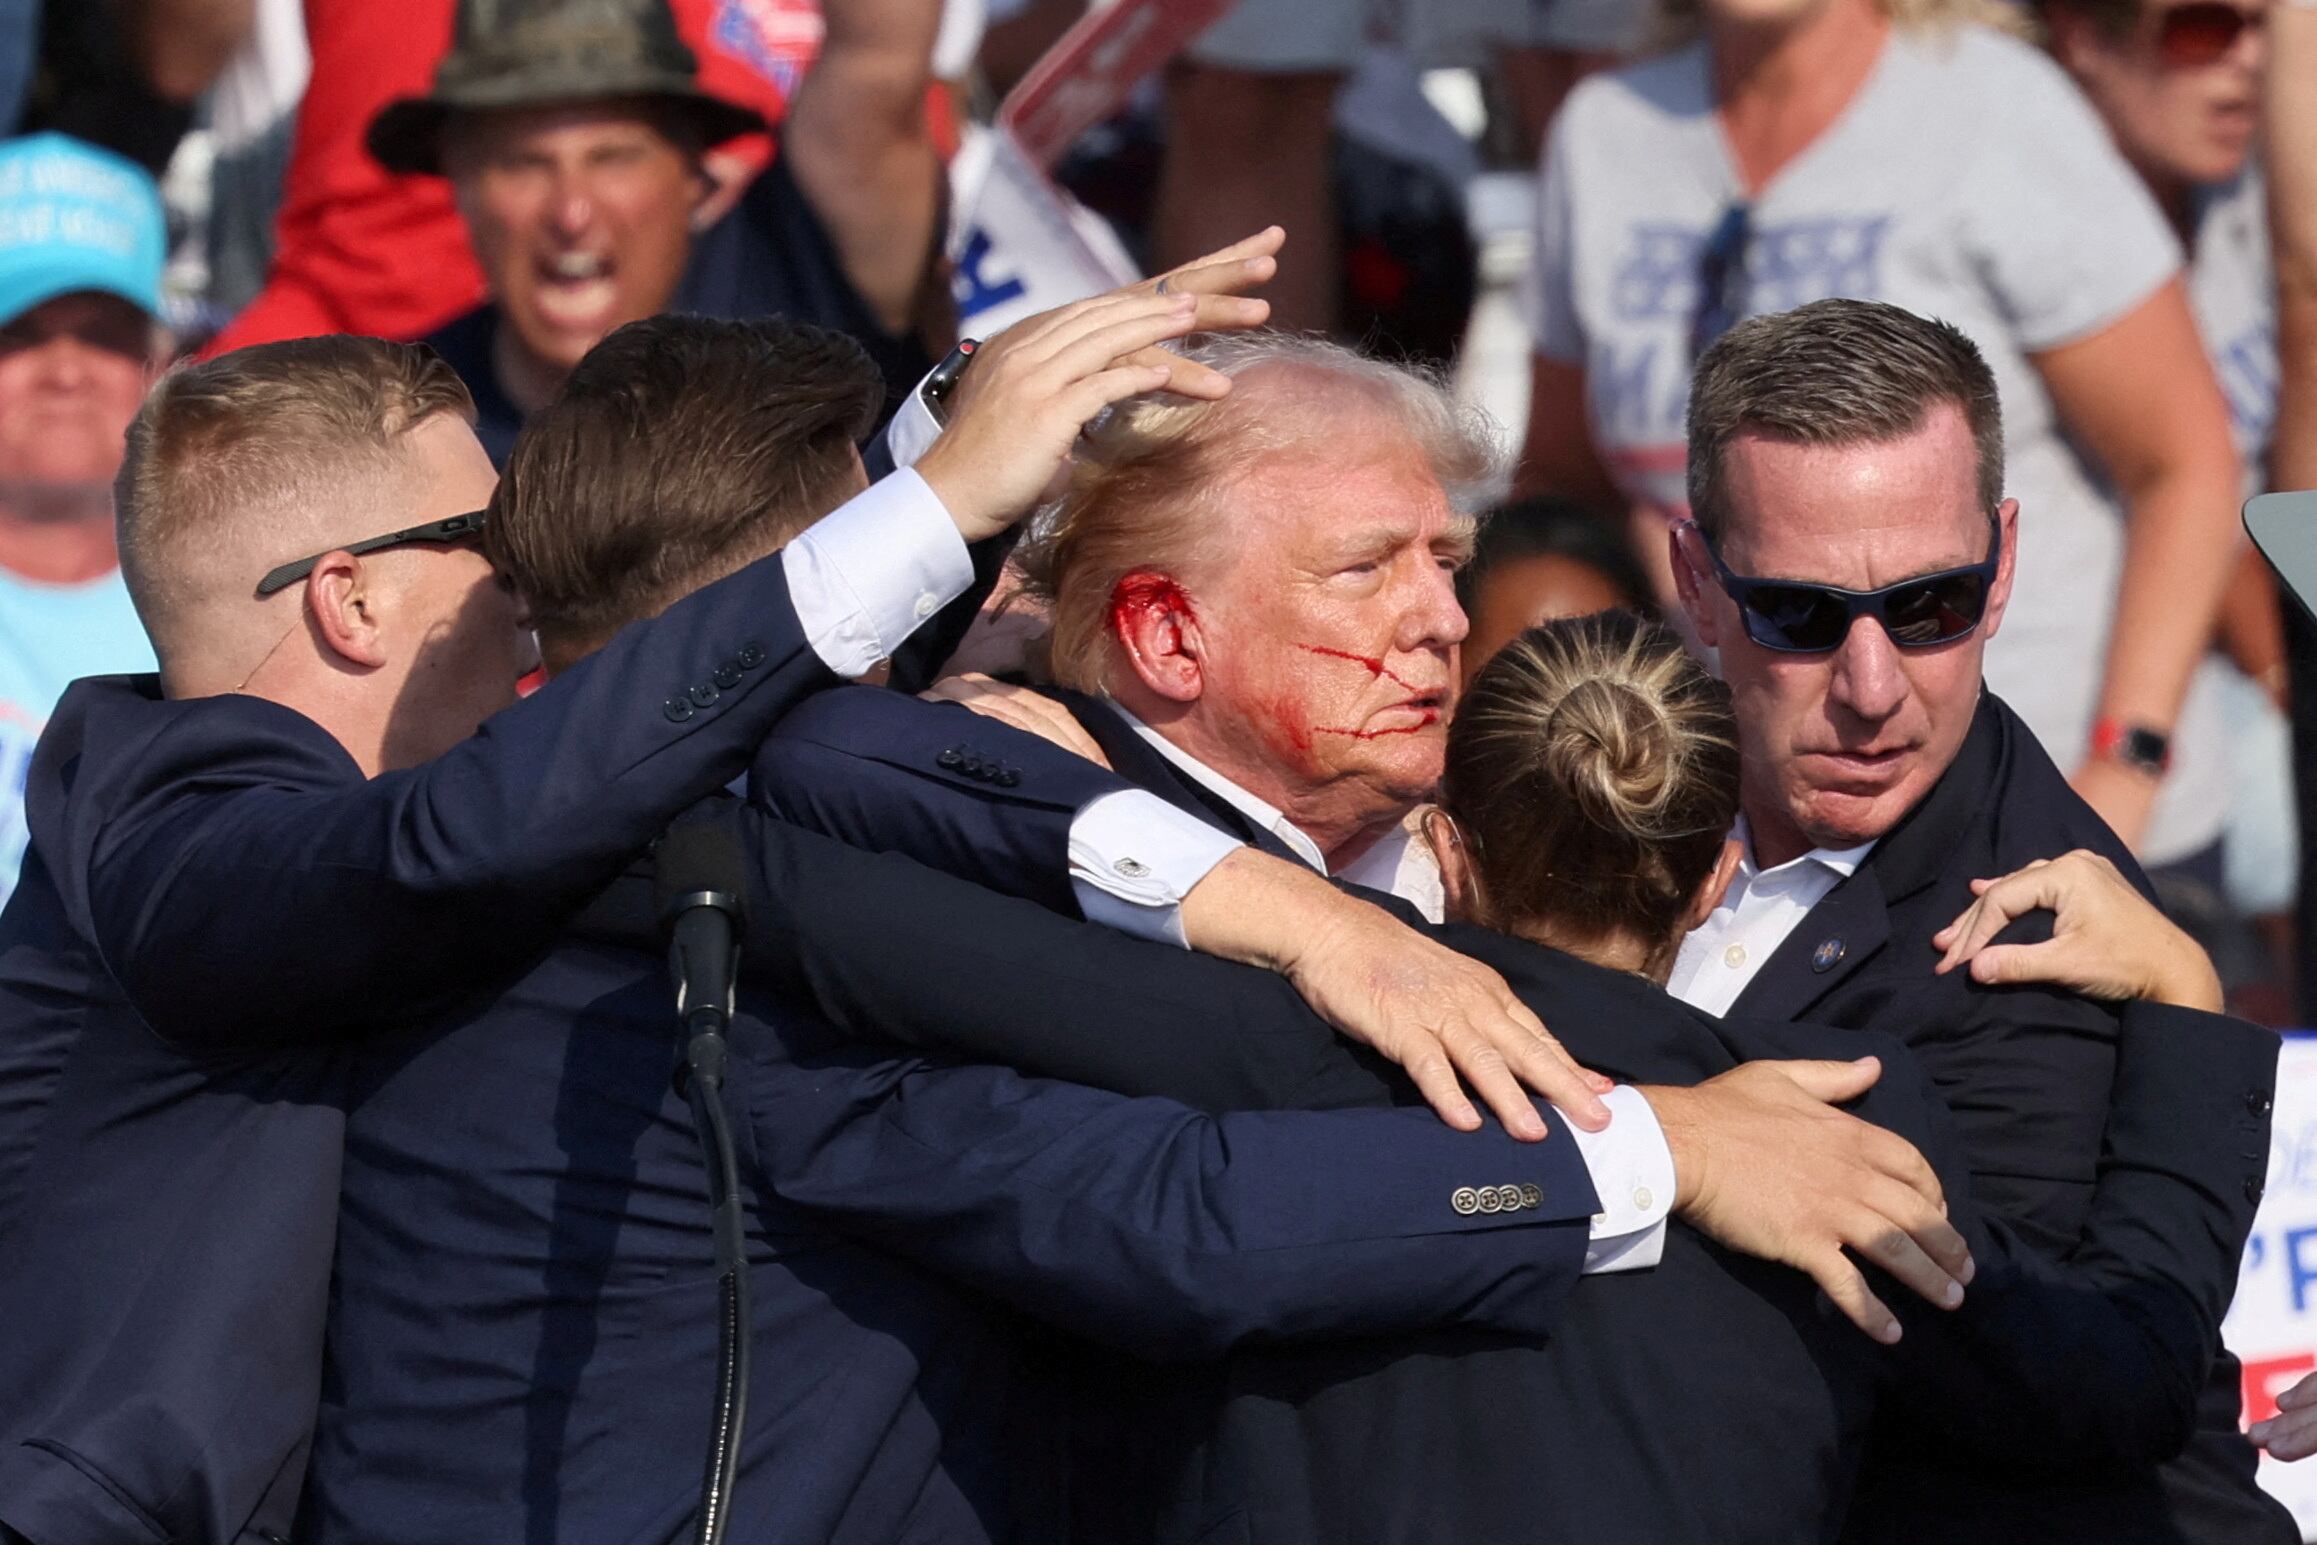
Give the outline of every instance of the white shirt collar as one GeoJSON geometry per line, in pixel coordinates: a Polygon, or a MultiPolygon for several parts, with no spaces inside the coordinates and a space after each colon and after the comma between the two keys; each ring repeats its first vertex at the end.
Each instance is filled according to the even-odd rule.
{"type": "Polygon", "coordinates": [[[1247,817],[1259,829],[1273,834],[1322,875],[1330,872],[1324,856],[1311,839],[1284,816],[1280,810],[1182,750],[1113,699],[1105,700],[1136,734],[1181,771],[1247,817]]]}
{"type": "Polygon", "coordinates": [[[1824,867],[1845,880],[1852,876],[1875,847],[1876,838],[1842,849],[1816,848],[1767,870],[1760,868],[1754,859],[1750,828],[1745,817],[1740,814],[1730,835],[1742,845],[1741,877],[1749,882],[1765,875],[1776,876],[1796,872],[1799,865],[1812,864],[1824,867]]]}

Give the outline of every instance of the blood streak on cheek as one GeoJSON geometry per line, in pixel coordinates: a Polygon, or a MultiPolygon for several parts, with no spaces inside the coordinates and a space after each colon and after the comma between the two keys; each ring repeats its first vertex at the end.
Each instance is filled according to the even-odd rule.
{"type": "Polygon", "coordinates": [[[1109,620],[1112,634],[1124,641],[1137,614],[1152,612],[1195,622],[1196,612],[1190,597],[1176,582],[1167,576],[1145,573],[1128,575],[1115,585],[1110,602],[1109,620]]]}
{"type": "Polygon", "coordinates": [[[1356,728],[1316,727],[1313,733],[1344,736],[1360,740],[1373,740],[1395,735],[1416,734],[1438,722],[1439,716],[1436,711],[1424,710],[1416,723],[1373,730],[1356,728]]]}
{"type": "Polygon", "coordinates": [[[1388,669],[1382,658],[1366,656],[1330,647],[1298,643],[1297,648],[1320,656],[1348,661],[1362,665],[1374,677],[1386,678],[1412,692],[1420,690],[1412,684],[1388,669]]]}

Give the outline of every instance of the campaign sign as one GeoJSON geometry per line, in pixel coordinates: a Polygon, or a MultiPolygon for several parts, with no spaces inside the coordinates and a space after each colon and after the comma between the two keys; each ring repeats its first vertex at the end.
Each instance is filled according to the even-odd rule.
{"type": "Polygon", "coordinates": [[[1000,106],[996,121],[1010,130],[1033,166],[1050,170],[1085,130],[1119,112],[1136,84],[1175,55],[1230,8],[1232,0],[1117,0],[1111,5],[1094,7],[1033,65],[1000,106]]]}
{"type": "Polygon", "coordinates": [[[960,335],[985,339],[1025,317],[1135,281],[1141,275],[1106,223],[1059,188],[1024,156],[1003,126],[992,129],[969,129],[951,168],[954,209],[950,256],[960,335]]]}
{"type": "MultiPolygon", "coordinates": [[[[2317,1369],[2317,1032],[2293,1031],[2284,1035],[2273,1115],[2272,1147],[2266,1189],[2243,1260],[2234,1302],[2224,1327],[2224,1340],[2242,1362],[2247,1423],[2275,1414],[2275,1395],[2317,1369]]],[[[2262,1458],[2261,1485],[2293,1511],[2305,1539],[2317,1540],[2317,1456],[2291,1465],[2262,1458]]]]}

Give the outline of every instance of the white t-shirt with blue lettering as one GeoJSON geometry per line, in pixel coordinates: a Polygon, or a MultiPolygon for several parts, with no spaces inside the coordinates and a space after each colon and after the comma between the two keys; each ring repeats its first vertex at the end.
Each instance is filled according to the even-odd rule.
{"type": "MultiPolygon", "coordinates": [[[[2124,554],[2124,519],[2098,473],[2063,435],[2030,355],[2090,336],[2131,312],[2182,267],[2179,246],[2153,201],[2074,86],[2041,51],[1989,29],[1963,25],[1931,32],[1894,29],[1867,82],[1839,118],[1752,199],[1746,311],[1760,315],[1836,295],[1885,301],[1956,324],[1980,345],[1997,379],[2006,420],[2008,490],[2022,505],[2016,593],[1985,663],[1989,682],[2029,723],[2064,770],[2086,754],[2124,554]]],[[[1584,82],[1571,94],[1546,151],[1527,313],[1538,353],[1585,366],[1591,431],[1605,463],[1630,497],[1685,512],[1685,419],[1702,249],[1745,189],[1714,112],[1706,47],[1696,44],[1584,82]]],[[[2180,857],[2217,839],[2227,795],[2216,703],[2193,687],[2174,734],[2174,764],[2141,847],[2151,862],[2180,857]]]]}
{"type": "Polygon", "coordinates": [[[84,676],[151,671],[156,668],[152,650],[117,571],[95,581],[73,585],[39,585],[0,569],[0,903],[14,890],[27,841],[24,808],[26,777],[34,745],[53,707],[69,682],[84,676]]]}

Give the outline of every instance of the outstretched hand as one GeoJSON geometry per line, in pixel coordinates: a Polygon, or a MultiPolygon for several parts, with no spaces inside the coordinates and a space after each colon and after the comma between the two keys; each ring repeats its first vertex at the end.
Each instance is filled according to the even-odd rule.
{"type": "Polygon", "coordinates": [[[1275,227],[1168,274],[1027,318],[981,345],[955,391],[946,428],[915,465],[970,544],[1002,531],[1036,507],[1086,425],[1109,406],[1137,394],[1163,390],[1208,401],[1228,394],[1230,380],[1160,346],[1195,332],[1256,327],[1269,316],[1268,303],[1235,293],[1270,277],[1283,234],[1275,227]]]}
{"type": "Polygon", "coordinates": [[[1845,1251],[1856,1251],[1927,1300],[1947,1309],[1959,1305],[1973,1269],[1965,1241],[1946,1220],[1942,1188],[1922,1155],[1903,1139],[1834,1107],[1865,1092],[1881,1075],[1877,1058],[1850,1061],[1767,1061],[1747,1063],[1693,1088],[1644,1087],[1673,1155],[1677,1193],[1674,1210],[1694,1227],[1730,1249],[1797,1268],[1809,1275],[1859,1328],[1885,1345],[1898,1341],[1902,1328],[1845,1251]]]}
{"type": "Polygon", "coordinates": [[[1970,882],[1977,901],[1930,941],[1943,952],[1937,973],[1967,967],[1973,980],[1985,984],[2050,983],[2105,1001],[2143,999],[2220,1012],[2224,1002],[2220,980],[2204,950],[2127,882],[2114,864],[2102,855],[2079,849],[2054,860],[2037,860],[2006,876],[1970,882]],[[2054,913],[2053,936],[2044,943],[1999,945],[1990,942],[2016,919],[2039,909],[2054,913]]]}

